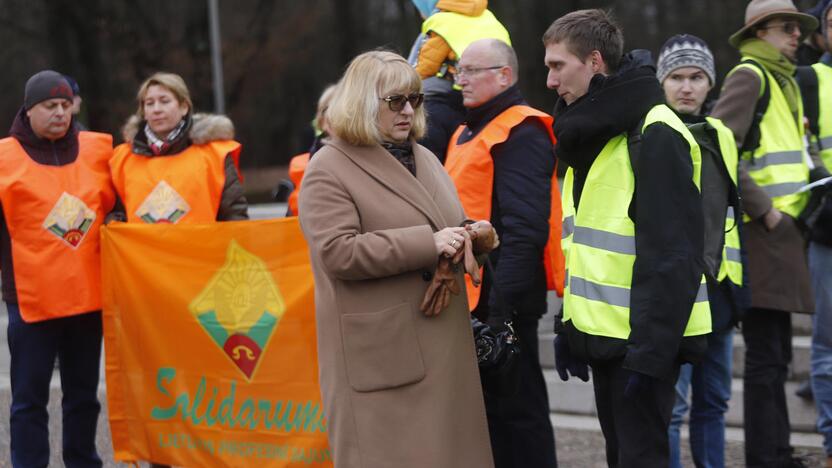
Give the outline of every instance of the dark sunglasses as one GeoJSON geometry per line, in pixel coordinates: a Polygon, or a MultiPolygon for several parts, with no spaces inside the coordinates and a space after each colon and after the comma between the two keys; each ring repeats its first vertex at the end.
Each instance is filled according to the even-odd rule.
{"type": "Polygon", "coordinates": [[[800,25],[796,22],[784,22],[784,23],[767,26],[762,27],[758,28],[763,30],[774,29],[781,29],[785,34],[790,35],[794,33],[795,31],[799,31],[800,25]]]}
{"type": "Polygon", "coordinates": [[[411,106],[414,110],[420,107],[424,100],[424,94],[420,93],[413,93],[407,96],[403,95],[391,95],[380,99],[387,102],[390,110],[394,112],[399,112],[404,109],[406,102],[409,102],[411,106]]]}

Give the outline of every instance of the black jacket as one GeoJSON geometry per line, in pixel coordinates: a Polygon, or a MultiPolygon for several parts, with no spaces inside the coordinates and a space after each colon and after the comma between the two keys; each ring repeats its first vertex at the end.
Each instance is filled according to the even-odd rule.
{"type": "Polygon", "coordinates": [[[463,122],[467,111],[463,105],[460,91],[453,89],[451,81],[441,78],[433,77],[424,80],[425,94],[425,108],[427,115],[427,132],[419,142],[436,155],[440,162],[444,163],[449,142],[452,138],[454,133],[463,122]]]}
{"type": "MultiPolygon", "coordinates": [[[[485,272],[482,298],[488,298],[487,302],[481,298],[476,314],[481,317],[488,316],[490,324],[499,323],[510,317],[513,312],[522,318],[538,318],[546,312],[546,276],[543,261],[543,251],[548,240],[551,193],[551,180],[555,165],[550,137],[544,125],[537,118],[529,118],[513,128],[506,141],[493,147],[491,155],[494,163],[491,221],[500,239],[500,247],[490,254],[490,260],[496,271],[492,274],[485,272]],[[495,275],[497,288],[491,286],[495,275]]],[[[516,84],[480,107],[468,110],[465,127],[457,142],[462,144],[474,137],[497,116],[511,106],[526,104],[516,84]]]]}
{"type": "MultiPolygon", "coordinates": [[[[661,379],[674,380],[680,361],[697,361],[706,350],[705,336],[682,338],[705,269],[703,259],[703,216],[699,192],[692,179],[693,169],[688,141],[667,125],[655,122],[644,130],[638,155],[631,155],[636,184],[628,214],[635,225],[636,254],[630,298],[630,335],[628,340],[590,335],[579,331],[568,321],[566,327],[572,352],[592,362],[623,359],[623,367],[661,379]]],[[[612,138],[639,126],[650,109],[664,100],[648,51],[635,51],[625,57],[618,72],[609,76],[596,75],[591,81],[588,93],[568,106],[563,102],[557,103],[554,130],[557,139],[556,156],[574,169],[575,181],[573,193],[577,210],[587,173],[605,144],[612,138]]]]}
{"type": "MultiPolygon", "coordinates": [[[[67,133],[63,138],[54,141],[38,138],[32,129],[25,108],[21,107],[12,124],[9,135],[17,140],[31,159],[39,164],[51,166],[61,166],[72,163],[77,159],[79,147],[78,138],[78,129],[76,125],[71,125],[67,133]]],[[[17,303],[16,286],[14,276],[10,236],[2,207],[0,205],[0,279],[2,279],[2,297],[5,302],[17,303]]]]}

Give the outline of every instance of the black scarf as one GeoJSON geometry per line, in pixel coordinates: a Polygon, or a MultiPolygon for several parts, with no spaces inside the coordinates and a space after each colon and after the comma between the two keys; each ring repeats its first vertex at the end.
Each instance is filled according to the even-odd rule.
{"type": "Polygon", "coordinates": [[[57,140],[52,141],[38,137],[32,129],[25,107],[21,107],[10,129],[10,136],[15,137],[32,160],[40,164],[47,165],[60,166],[71,163],[76,160],[79,148],[78,141],[78,129],[73,120],[65,136],[57,140]]]}
{"type": "Polygon", "coordinates": [[[415,157],[412,150],[412,144],[409,140],[403,143],[383,142],[380,144],[397,160],[415,177],[416,173],[415,157]]]}
{"type": "Polygon", "coordinates": [[[557,158],[573,168],[575,175],[574,191],[576,206],[588,171],[595,159],[609,140],[636,127],[652,107],[664,102],[664,95],[656,77],[650,52],[645,50],[635,50],[623,57],[619,72],[608,76],[596,75],[591,80],[587,93],[568,106],[561,98],[557,103],[554,111],[555,118],[553,128],[557,141],[555,150],[557,158]]]}
{"type": "Polygon", "coordinates": [[[517,85],[516,84],[511,86],[481,105],[467,110],[465,118],[465,122],[468,132],[463,132],[462,137],[458,143],[462,144],[469,140],[487,126],[491,121],[510,107],[517,105],[524,105],[526,103],[517,85]]]}

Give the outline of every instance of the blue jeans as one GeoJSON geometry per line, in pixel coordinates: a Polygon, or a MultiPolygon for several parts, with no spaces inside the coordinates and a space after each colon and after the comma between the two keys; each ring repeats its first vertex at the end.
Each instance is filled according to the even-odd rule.
{"type": "Polygon", "coordinates": [[[817,428],[824,438],[824,446],[827,454],[832,456],[832,248],[813,242],[809,245],[809,265],[812,281],[816,308],[813,318],[813,331],[811,353],[811,383],[818,414],[817,428]]]}
{"type": "Polygon", "coordinates": [[[13,466],[29,468],[46,467],[49,462],[48,420],[47,406],[50,393],[50,382],[57,356],[61,376],[63,429],[63,460],[66,467],[101,467],[102,463],[96,451],[95,436],[100,405],[97,396],[102,334],[101,313],[95,312],[32,323],[22,321],[17,303],[7,303],[8,317],[8,341],[11,359],[10,371],[12,398],[10,413],[10,447],[13,466]]]}
{"type": "Polygon", "coordinates": [[[669,428],[670,454],[670,468],[680,468],[680,427],[686,413],[690,410],[689,430],[691,450],[696,467],[724,467],[725,414],[731,394],[731,367],[733,352],[733,329],[726,330],[714,332],[708,336],[708,350],[702,362],[695,366],[688,364],[682,365],[676,387],[677,396],[669,428]],[[691,405],[688,405],[688,388],[692,389],[691,405]]]}

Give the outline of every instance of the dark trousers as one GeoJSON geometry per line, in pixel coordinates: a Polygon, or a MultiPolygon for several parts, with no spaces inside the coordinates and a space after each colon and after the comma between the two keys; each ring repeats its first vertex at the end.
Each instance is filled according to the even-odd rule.
{"type": "Polygon", "coordinates": [[[514,329],[520,341],[521,352],[519,360],[519,384],[516,392],[510,396],[496,396],[485,392],[485,402],[491,442],[494,456],[495,468],[550,468],[557,467],[554,434],[549,415],[549,406],[547,390],[540,365],[537,331],[539,319],[533,318],[519,317],[514,319],[514,329]]]}
{"type": "Polygon", "coordinates": [[[57,356],[63,396],[62,403],[63,429],[63,460],[66,467],[102,467],[102,462],[96,451],[95,438],[100,405],[97,396],[102,334],[101,313],[97,312],[27,324],[22,320],[17,303],[7,303],[8,317],[8,341],[11,358],[11,379],[12,401],[10,413],[11,456],[13,467],[46,467],[49,462],[48,416],[47,408],[50,392],[50,383],[57,356]]]}
{"type": "Polygon", "coordinates": [[[777,467],[789,460],[792,450],[789,443],[790,427],[785,392],[785,385],[788,375],[788,365],[792,358],[791,337],[791,318],[789,312],[755,308],[749,310],[745,316],[742,329],[746,347],[744,377],[744,422],[746,463],[748,467],[777,467]]]}
{"type": "Polygon", "coordinates": [[[634,468],[666,468],[670,461],[668,429],[675,399],[675,379],[667,381],[654,379],[632,398],[628,398],[623,394],[631,371],[621,368],[622,360],[592,363],[592,377],[599,421],[606,441],[607,462],[609,467],[634,468]]]}

